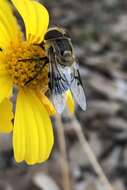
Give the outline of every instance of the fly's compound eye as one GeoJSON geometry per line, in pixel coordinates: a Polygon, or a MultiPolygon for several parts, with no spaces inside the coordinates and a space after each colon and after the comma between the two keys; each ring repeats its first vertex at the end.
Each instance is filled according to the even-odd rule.
{"type": "Polygon", "coordinates": [[[48,31],[45,36],[44,39],[47,40],[52,40],[63,36],[63,35],[60,31],[56,30],[50,30],[52,31],[48,31]]]}

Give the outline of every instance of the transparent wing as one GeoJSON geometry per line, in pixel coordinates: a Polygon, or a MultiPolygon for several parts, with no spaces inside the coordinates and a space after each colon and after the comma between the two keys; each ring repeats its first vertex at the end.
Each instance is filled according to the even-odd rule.
{"type": "Polygon", "coordinates": [[[86,109],[86,99],[84,91],[82,84],[81,77],[80,78],[79,68],[77,63],[74,63],[73,66],[73,70],[71,75],[72,79],[70,86],[71,91],[76,101],[81,108],[85,111],[86,109]]]}
{"type": "Polygon", "coordinates": [[[57,111],[57,112],[61,114],[65,108],[66,102],[66,100],[64,94],[57,94],[57,96],[54,92],[52,95],[52,101],[57,111]]]}
{"type": "Polygon", "coordinates": [[[62,113],[65,107],[66,103],[66,99],[64,95],[64,94],[68,89],[69,88],[68,84],[66,80],[66,78],[59,63],[57,63],[54,55],[51,49],[49,51],[49,78],[50,86],[52,97],[52,101],[58,113],[62,113]]]}
{"type": "Polygon", "coordinates": [[[80,78],[79,68],[77,63],[73,63],[72,66],[63,66],[57,62],[57,60],[53,52],[54,51],[50,49],[49,54],[49,62],[50,74],[50,87],[52,95],[52,100],[55,107],[58,112],[61,113],[64,109],[66,104],[66,100],[64,94],[68,89],[70,89],[76,101],[80,107],[84,110],[86,110],[86,100],[84,90],[82,85],[81,76],[80,78]]]}

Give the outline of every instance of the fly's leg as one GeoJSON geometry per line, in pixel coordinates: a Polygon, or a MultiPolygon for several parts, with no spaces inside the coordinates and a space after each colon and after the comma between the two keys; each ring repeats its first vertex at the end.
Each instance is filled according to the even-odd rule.
{"type": "MultiPolygon", "coordinates": [[[[35,79],[38,75],[45,67],[48,63],[49,62],[48,59],[45,59],[45,61],[43,65],[42,65],[38,63],[36,66],[37,67],[39,67],[39,69],[37,73],[31,78],[27,81],[26,81],[25,85],[29,84],[29,83],[35,79]],[[40,66],[41,66],[41,67],[40,68],[40,66]]],[[[42,59],[39,60],[39,61],[40,62],[42,59]]],[[[43,60],[44,62],[44,59],[43,60]]]]}
{"type": "Polygon", "coordinates": [[[49,62],[49,59],[46,57],[39,57],[35,56],[31,58],[21,59],[19,59],[18,62],[28,62],[26,61],[33,62],[33,61],[37,62],[36,69],[38,66],[39,69],[37,73],[31,78],[27,81],[26,81],[25,85],[26,85],[36,78],[37,76],[44,68],[49,62]],[[41,62],[39,61],[43,61],[45,63],[43,65],[39,63],[41,62]]]}

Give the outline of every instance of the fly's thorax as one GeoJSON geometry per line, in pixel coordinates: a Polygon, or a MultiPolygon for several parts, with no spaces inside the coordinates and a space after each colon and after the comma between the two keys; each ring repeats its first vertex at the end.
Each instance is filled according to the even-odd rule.
{"type": "Polygon", "coordinates": [[[49,29],[45,36],[45,51],[47,52],[47,56],[53,57],[53,58],[55,62],[60,64],[64,66],[71,66],[75,60],[74,57],[74,53],[72,44],[71,39],[67,34],[65,30],[61,28],[55,27],[49,29]]]}
{"type": "Polygon", "coordinates": [[[59,38],[47,40],[45,42],[45,50],[47,53],[47,57],[50,53],[50,57],[51,56],[55,57],[56,61],[58,61],[59,64],[62,64],[66,66],[72,65],[74,61],[74,53],[71,41],[69,38],[61,37],[59,38]]]}

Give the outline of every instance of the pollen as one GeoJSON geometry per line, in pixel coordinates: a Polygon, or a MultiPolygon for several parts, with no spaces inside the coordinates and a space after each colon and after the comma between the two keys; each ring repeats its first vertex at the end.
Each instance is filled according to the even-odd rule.
{"type": "Polygon", "coordinates": [[[44,60],[43,59],[45,56],[45,51],[38,45],[31,44],[26,41],[19,41],[16,43],[17,42],[13,43],[11,42],[8,48],[4,51],[4,55],[6,67],[7,70],[12,79],[14,85],[18,86],[19,87],[29,86],[30,88],[34,88],[39,86],[42,90],[44,92],[46,92],[48,88],[48,65],[46,65],[44,60]]]}

